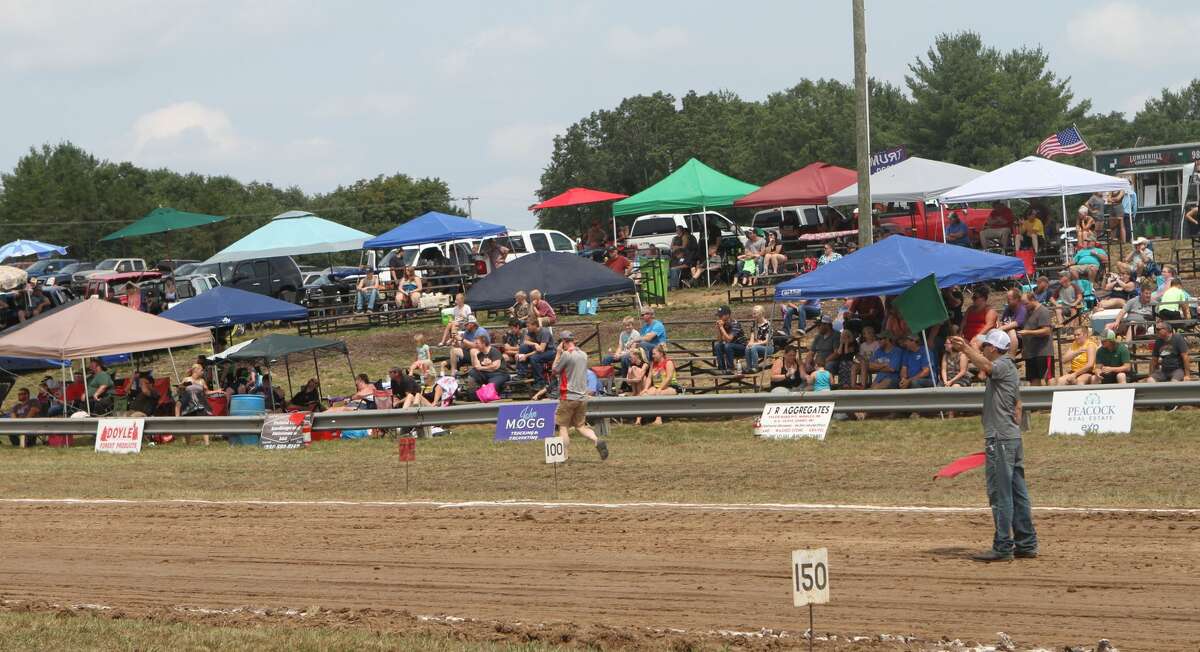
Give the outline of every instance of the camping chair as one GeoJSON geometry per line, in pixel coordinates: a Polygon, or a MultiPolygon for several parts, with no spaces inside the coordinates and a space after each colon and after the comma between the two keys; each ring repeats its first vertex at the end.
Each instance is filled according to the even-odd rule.
{"type": "Polygon", "coordinates": [[[1083,292],[1083,310],[1087,312],[1092,310],[1099,301],[1095,293],[1093,285],[1091,281],[1086,279],[1079,279],[1077,282],[1083,292]]]}

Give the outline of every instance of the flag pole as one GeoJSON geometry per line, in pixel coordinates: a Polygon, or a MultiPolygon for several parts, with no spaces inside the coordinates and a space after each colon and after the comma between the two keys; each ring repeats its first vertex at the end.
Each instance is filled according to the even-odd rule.
{"type": "Polygon", "coordinates": [[[937,375],[934,371],[932,358],[927,335],[927,329],[922,329],[922,336],[927,359],[928,367],[930,370],[930,377],[934,387],[938,387],[937,375]]]}

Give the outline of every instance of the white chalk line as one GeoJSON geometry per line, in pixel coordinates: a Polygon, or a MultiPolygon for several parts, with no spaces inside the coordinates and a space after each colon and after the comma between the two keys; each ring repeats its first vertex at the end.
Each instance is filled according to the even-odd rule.
{"type": "MultiPolygon", "coordinates": [[[[419,501],[284,500],[246,499],[217,500],[184,498],[174,499],[64,498],[11,498],[0,498],[0,503],[11,504],[78,505],[192,505],[219,506],[281,506],[412,508],[455,509],[478,508],[507,508],[629,510],[654,509],[664,510],[734,512],[802,512],[806,511],[906,513],[937,514],[989,513],[990,507],[904,506],[822,503],[713,503],[645,502],[608,503],[590,502],[549,502],[526,500],[475,501],[419,501]]],[[[1098,513],[1200,515],[1200,508],[1141,508],[1034,506],[1033,511],[1057,513],[1098,513]]]]}

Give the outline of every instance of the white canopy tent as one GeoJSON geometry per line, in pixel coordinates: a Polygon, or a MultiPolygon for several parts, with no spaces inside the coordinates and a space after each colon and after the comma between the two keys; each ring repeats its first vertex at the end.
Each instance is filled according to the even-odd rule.
{"type": "MultiPolygon", "coordinates": [[[[959,165],[915,157],[911,157],[870,176],[871,202],[926,202],[936,200],[938,196],[986,174],[980,171],[959,165]]],[[[858,188],[857,183],[828,196],[828,204],[832,206],[856,204],[858,188]]]]}

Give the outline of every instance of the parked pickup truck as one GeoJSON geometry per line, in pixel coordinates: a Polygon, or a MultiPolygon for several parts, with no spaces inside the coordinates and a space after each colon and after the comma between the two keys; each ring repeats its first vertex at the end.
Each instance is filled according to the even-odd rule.
{"type": "MultiPolygon", "coordinates": [[[[939,204],[914,202],[906,204],[889,204],[879,215],[879,228],[921,239],[942,242],[942,213],[939,204]]],[[[945,207],[945,218],[948,225],[951,213],[956,213],[968,228],[971,241],[978,244],[980,232],[983,228],[991,209],[964,208],[960,207],[945,207]]]]}

